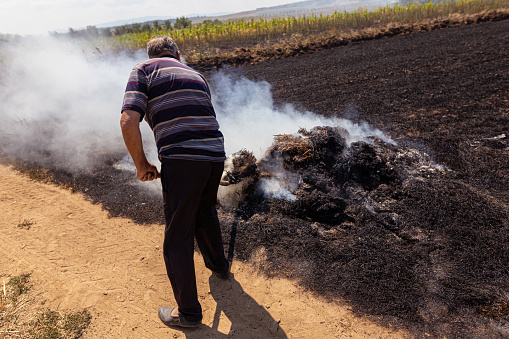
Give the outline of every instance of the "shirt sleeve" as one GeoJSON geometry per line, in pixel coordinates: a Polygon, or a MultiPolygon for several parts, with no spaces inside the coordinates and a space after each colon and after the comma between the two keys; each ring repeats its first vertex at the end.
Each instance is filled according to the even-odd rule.
{"type": "Polygon", "coordinates": [[[146,114],[148,97],[148,91],[147,78],[143,70],[139,69],[136,66],[131,72],[126,88],[123,101],[122,112],[126,110],[132,110],[137,112],[141,114],[140,122],[146,114]]]}
{"type": "Polygon", "coordinates": [[[201,74],[199,74],[203,81],[205,85],[206,90],[209,97],[210,100],[211,98],[211,96],[210,87],[207,81],[203,75],[201,74]]]}

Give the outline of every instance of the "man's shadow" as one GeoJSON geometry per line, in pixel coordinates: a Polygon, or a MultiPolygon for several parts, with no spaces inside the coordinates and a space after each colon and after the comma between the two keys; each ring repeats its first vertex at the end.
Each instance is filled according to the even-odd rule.
{"type": "Polygon", "coordinates": [[[272,317],[263,306],[259,305],[252,297],[245,293],[242,287],[232,274],[228,281],[222,280],[213,275],[209,279],[210,292],[217,305],[214,314],[213,322],[211,327],[203,325],[194,330],[184,330],[186,338],[229,338],[233,337],[242,338],[287,338],[286,334],[279,326],[279,322],[272,317]]]}

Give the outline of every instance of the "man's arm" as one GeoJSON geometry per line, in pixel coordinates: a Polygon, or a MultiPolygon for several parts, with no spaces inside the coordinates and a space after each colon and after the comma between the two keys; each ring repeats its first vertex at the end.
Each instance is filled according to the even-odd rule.
{"type": "Polygon", "coordinates": [[[137,178],[141,181],[150,181],[158,178],[160,175],[157,169],[153,164],[149,163],[144,152],[140,128],[139,127],[141,115],[138,112],[130,110],[125,110],[122,114],[120,122],[123,136],[125,144],[133,160],[137,170],[137,178]]]}

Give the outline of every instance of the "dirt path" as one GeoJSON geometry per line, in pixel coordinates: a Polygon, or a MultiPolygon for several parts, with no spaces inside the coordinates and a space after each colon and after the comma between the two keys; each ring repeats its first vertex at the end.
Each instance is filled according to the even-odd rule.
{"type": "Polygon", "coordinates": [[[267,279],[259,274],[248,264],[235,261],[232,268],[235,277],[228,282],[216,280],[205,267],[200,256],[196,254],[196,267],[199,296],[204,312],[204,325],[194,330],[179,331],[162,326],[155,313],[159,306],[174,304],[164,267],[161,250],[162,229],[160,225],[140,226],[127,219],[109,217],[99,206],[86,201],[83,196],[53,185],[34,182],[5,166],[0,167],[0,279],[5,280],[10,276],[30,272],[34,286],[32,293],[37,308],[48,308],[61,311],[73,311],[88,308],[93,316],[91,325],[85,334],[86,338],[218,338],[226,337],[249,338],[322,338],[353,337],[386,338],[409,337],[406,333],[381,327],[366,319],[355,317],[345,305],[327,303],[303,291],[293,282],[283,279],[267,279]],[[16,226],[26,220],[33,223],[28,230],[16,226]]]}

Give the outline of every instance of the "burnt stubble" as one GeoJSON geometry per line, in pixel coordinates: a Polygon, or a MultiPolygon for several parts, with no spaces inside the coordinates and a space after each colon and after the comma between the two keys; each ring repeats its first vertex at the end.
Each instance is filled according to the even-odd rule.
{"type": "MultiPolygon", "coordinates": [[[[280,103],[289,102],[322,115],[344,117],[357,121],[365,121],[389,134],[398,144],[397,148],[416,150],[428,154],[435,163],[445,166],[446,173],[426,172],[402,176],[400,163],[396,180],[368,180],[361,197],[346,199],[345,215],[349,218],[334,225],[278,214],[257,215],[239,226],[238,241],[247,240],[238,255],[247,258],[253,247],[264,246],[269,263],[267,271],[286,271],[299,278],[303,285],[318,293],[347,300],[357,312],[402,325],[417,336],[478,337],[504,337],[509,335],[507,328],[508,313],[492,311],[505,309],[509,287],[509,192],[509,20],[369,41],[310,54],[247,66],[241,71],[250,78],[266,80],[273,85],[274,96],[280,103]]],[[[371,151],[358,144],[356,151],[368,156],[371,151]]],[[[376,161],[366,167],[376,172],[376,161]]],[[[371,174],[359,167],[360,176],[371,174]]]]}

